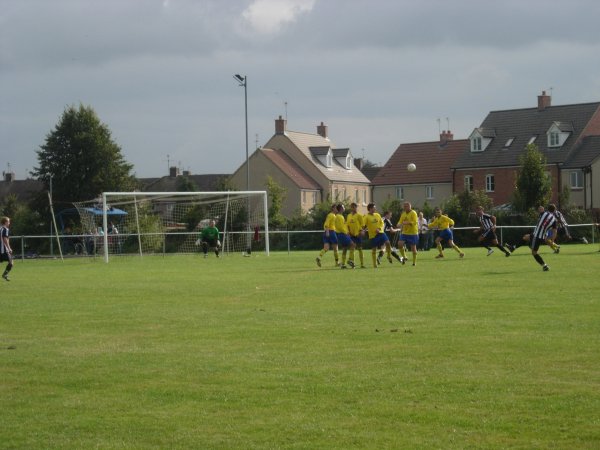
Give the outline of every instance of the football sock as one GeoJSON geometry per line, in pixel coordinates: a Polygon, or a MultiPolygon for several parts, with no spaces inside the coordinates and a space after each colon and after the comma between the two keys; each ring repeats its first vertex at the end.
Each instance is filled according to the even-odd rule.
{"type": "Polygon", "coordinates": [[[507,254],[509,253],[504,247],[499,244],[498,243],[497,248],[500,249],[503,253],[507,254]]]}
{"type": "Polygon", "coordinates": [[[439,252],[440,255],[443,255],[443,248],[441,242],[437,244],[437,248],[439,252]]]}
{"type": "Polygon", "coordinates": [[[359,253],[359,257],[361,265],[362,266],[364,266],[364,260],[363,251],[361,247],[358,251],[359,253]]]}
{"type": "Polygon", "coordinates": [[[373,265],[376,269],[377,267],[377,252],[375,248],[372,251],[372,259],[373,265]]]}
{"type": "Polygon", "coordinates": [[[545,263],[541,256],[538,254],[534,254],[533,256],[536,261],[541,265],[545,265],[545,263]]]}
{"type": "Polygon", "coordinates": [[[319,254],[319,258],[322,258],[323,256],[328,250],[324,249],[323,248],[319,254]]]}
{"type": "Polygon", "coordinates": [[[456,252],[460,254],[461,253],[462,253],[461,249],[455,244],[453,244],[452,247],[456,252]]]}

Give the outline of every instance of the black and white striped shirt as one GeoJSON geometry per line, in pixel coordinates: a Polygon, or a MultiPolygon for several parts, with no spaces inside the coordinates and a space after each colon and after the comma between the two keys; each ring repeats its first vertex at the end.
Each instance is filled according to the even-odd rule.
{"type": "Polygon", "coordinates": [[[551,211],[545,211],[541,213],[537,224],[533,232],[532,237],[539,239],[545,239],[547,235],[549,229],[556,228],[557,224],[557,218],[551,211]]]}
{"type": "Polygon", "coordinates": [[[478,217],[483,231],[487,231],[493,228],[495,225],[492,219],[492,216],[488,214],[485,213],[478,217]]]}
{"type": "Polygon", "coordinates": [[[555,210],[554,214],[557,220],[557,227],[560,228],[566,228],[568,225],[564,216],[559,210],[555,210]]]}
{"type": "Polygon", "coordinates": [[[4,226],[0,226],[0,254],[8,253],[8,250],[5,245],[5,238],[8,239],[9,235],[9,228],[4,226]]]}

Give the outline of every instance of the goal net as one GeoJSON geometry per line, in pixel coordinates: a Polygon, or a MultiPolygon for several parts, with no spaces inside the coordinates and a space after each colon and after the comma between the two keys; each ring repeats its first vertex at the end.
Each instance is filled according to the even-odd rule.
{"type": "Polygon", "coordinates": [[[196,253],[200,251],[199,240],[201,231],[214,220],[219,233],[222,254],[244,253],[248,255],[253,251],[264,251],[269,255],[267,196],[266,191],[225,191],[221,192],[105,192],[100,199],[75,204],[81,219],[81,226],[93,241],[92,247],[97,254],[102,254],[107,263],[112,255],[140,255],[183,253],[196,253]]]}

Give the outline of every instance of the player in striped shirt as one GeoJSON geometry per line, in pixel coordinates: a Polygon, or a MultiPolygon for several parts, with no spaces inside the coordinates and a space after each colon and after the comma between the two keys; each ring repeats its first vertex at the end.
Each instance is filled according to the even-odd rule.
{"type": "Polygon", "coordinates": [[[337,205],[333,204],[331,210],[326,217],[324,224],[323,243],[323,248],[320,253],[316,260],[317,265],[321,268],[321,260],[325,253],[331,248],[334,252],[335,262],[337,267],[339,258],[338,253],[338,243],[337,236],[335,230],[335,219],[337,212],[337,205]]]}
{"type": "Polygon", "coordinates": [[[480,223],[480,227],[478,230],[474,230],[475,233],[480,233],[478,240],[482,246],[483,246],[488,250],[487,255],[488,256],[492,254],[494,250],[488,245],[490,244],[494,245],[504,253],[506,257],[510,257],[510,252],[506,250],[503,246],[499,244],[495,230],[496,230],[496,217],[485,213],[482,206],[478,206],[476,209],[476,215],[480,223]]]}
{"type": "Polygon", "coordinates": [[[12,250],[9,241],[10,217],[2,217],[0,220],[0,263],[5,261],[8,263],[2,275],[2,276],[6,281],[10,281],[8,274],[12,270],[13,264],[12,250]]]}
{"type": "Polygon", "coordinates": [[[540,245],[547,240],[548,232],[557,228],[557,220],[555,215],[556,207],[554,204],[550,204],[547,211],[542,212],[539,217],[538,222],[534,230],[530,236],[530,247],[534,258],[542,267],[544,272],[550,269],[538,253],[540,245]]]}
{"type": "Polygon", "coordinates": [[[583,237],[574,239],[571,235],[569,231],[569,227],[565,217],[557,208],[554,214],[557,219],[557,228],[549,235],[549,239],[547,241],[548,245],[550,245],[555,253],[560,253],[560,246],[557,242],[557,239],[560,237],[566,241],[577,240],[584,244],[588,244],[587,238],[583,237]]]}

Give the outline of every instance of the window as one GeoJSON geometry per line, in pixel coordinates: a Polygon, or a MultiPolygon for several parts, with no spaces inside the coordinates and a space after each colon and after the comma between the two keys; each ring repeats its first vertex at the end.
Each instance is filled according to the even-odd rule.
{"type": "Polygon", "coordinates": [[[349,155],[347,156],[346,157],[346,169],[351,169],[352,167],[352,157],[353,156],[349,155]]]}
{"type": "Polygon", "coordinates": [[[339,192],[337,188],[335,188],[334,191],[334,201],[337,201],[339,197],[339,192]]]}
{"type": "Polygon", "coordinates": [[[354,202],[358,204],[360,200],[359,195],[359,190],[357,189],[355,189],[354,202]]]}
{"type": "Polygon", "coordinates": [[[426,186],[426,198],[429,199],[433,199],[434,197],[434,187],[432,186],[426,186]]]}
{"type": "Polygon", "coordinates": [[[583,175],[582,171],[577,170],[579,171],[571,171],[570,174],[570,187],[573,189],[582,189],[583,187],[583,175]]]}
{"type": "Polygon", "coordinates": [[[470,175],[466,175],[464,178],[464,183],[465,191],[470,192],[472,192],[474,189],[474,181],[473,176],[470,175]]]}
{"type": "Polygon", "coordinates": [[[327,153],[326,158],[326,167],[331,168],[332,166],[332,156],[331,151],[327,153]]]}
{"type": "Polygon", "coordinates": [[[505,149],[511,146],[515,138],[514,137],[510,137],[512,138],[509,138],[506,142],[504,146],[505,149]]]}
{"type": "Polygon", "coordinates": [[[495,179],[494,175],[490,174],[486,175],[486,192],[494,192],[495,188],[495,179]]]}
{"type": "Polygon", "coordinates": [[[306,203],[307,196],[306,195],[306,191],[302,191],[302,203],[306,203]]]}
{"type": "Polygon", "coordinates": [[[471,140],[471,151],[476,152],[482,151],[482,138],[479,136],[475,137],[471,140]]]}
{"type": "Polygon", "coordinates": [[[363,205],[366,205],[367,203],[367,190],[365,189],[362,191],[363,195],[363,205]]]}
{"type": "Polygon", "coordinates": [[[527,144],[527,145],[532,144],[536,141],[537,137],[538,136],[532,136],[529,140],[527,144]]]}
{"type": "Polygon", "coordinates": [[[314,206],[317,202],[317,194],[316,192],[312,192],[312,203],[314,206]]]}
{"type": "Polygon", "coordinates": [[[398,186],[397,188],[396,186],[396,198],[399,199],[404,199],[404,189],[402,186],[398,186]]]}
{"type": "Polygon", "coordinates": [[[549,133],[548,142],[549,147],[556,147],[560,146],[560,135],[557,131],[553,131],[549,133]]]}
{"type": "Polygon", "coordinates": [[[346,188],[342,188],[344,189],[341,189],[341,200],[345,200],[346,198],[346,188]]]}

